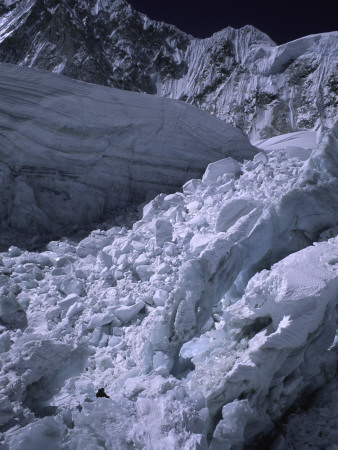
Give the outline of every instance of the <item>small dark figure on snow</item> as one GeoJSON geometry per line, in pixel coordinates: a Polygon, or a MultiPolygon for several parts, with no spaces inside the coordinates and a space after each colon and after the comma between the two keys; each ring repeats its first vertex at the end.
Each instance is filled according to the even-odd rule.
{"type": "Polygon", "coordinates": [[[96,394],[96,397],[99,398],[111,398],[105,393],[104,388],[100,388],[96,394]]]}

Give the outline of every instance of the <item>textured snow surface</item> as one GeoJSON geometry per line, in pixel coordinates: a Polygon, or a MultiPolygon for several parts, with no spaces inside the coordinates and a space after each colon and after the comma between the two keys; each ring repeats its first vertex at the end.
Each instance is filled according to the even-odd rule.
{"type": "Polygon", "coordinates": [[[251,26],[246,26],[238,30],[229,27],[206,39],[196,39],[165,23],[153,21],[138,12],[125,0],[106,1],[88,0],[84,1],[66,0],[18,0],[6,5],[0,4],[0,61],[46,69],[75,78],[100,84],[177,98],[193,104],[244,130],[254,140],[265,139],[269,137],[301,130],[311,130],[323,125],[332,126],[337,116],[337,94],[338,32],[312,35],[278,46],[268,36],[251,26]]]}
{"type": "Polygon", "coordinates": [[[143,208],[143,218],[130,229],[114,227],[106,231],[97,230],[77,244],[68,239],[50,242],[44,251],[35,254],[13,247],[1,255],[0,265],[0,408],[1,446],[6,449],[179,449],[239,449],[246,445],[259,445],[261,435],[268,435],[270,448],[304,448],[312,438],[318,448],[329,448],[337,442],[337,428],[332,416],[328,423],[317,422],[316,417],[329,417],[320,399],[334,402],[337,362],[336,340],[338,288],[338,131],[337,127],[321,134],[316,148],[309,159],[291,158],[283,151],[261,153],[241,164],[230,158],[211,164],[202,178],[189,181],[183,186],[183,193],[161,194],[143,208]],[[302,400],[318,389],[323,389],[323,396],[302,408],[302,400]],[[298,416],[286,415],[291,408],[300,408],[298,416]],[[103,388],[107,397],[95,396],[103,388]]]}
{"type": "Polygon", "coordinates": [[[309,158],[313,149],[315,149],[317,142],[317,136],[320,135],[320,132],[310,131],[303,131],[299,132],[288,133],[271,138],[262,140],[254,143],[255,146],[268,152],[270,151],[274,152],[282,150],[290,157],[297,157],[305,160],[309,158]]]}
{"type": "Polygon", "coordinates": [[[241,161],[252,158],[257,152],[241,131],[194,107],[179,101],[119,90],[77,81],[44,71],[24,68],[0,62],[0,92],[1,100],[0,123],[0,221],[12,227],[31,233],[54,230],[66,225],[92,222],[98,219],[104,211],[153,198],[157,193],[177,191],[188,179],[199,177],[210,162],[231,156],[241,161]]]}

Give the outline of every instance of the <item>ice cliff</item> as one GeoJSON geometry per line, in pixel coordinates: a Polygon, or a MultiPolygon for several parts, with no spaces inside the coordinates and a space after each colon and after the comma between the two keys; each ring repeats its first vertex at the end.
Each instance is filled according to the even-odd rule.
{"type": "Polygon", "coordinates": [[[230,123],[239,127],[255,140],[296,131],[313,129],[322,125],[332,126],[337,116],[337,86],[338,36],[336,32],[309,36],[278,46],[265,34],[249,25],[238,30],[229,27],[206,39],[196,39],[165,23],[153,21],[138,12],[124,0],[107,1],[91,0],[82,1],[66,0],[16,0],[0,5],[0,61],[46,69],[78,79],[120,88],[177,98],[193,104],[230,123]]]}
{"type": "Polygon", "coordinates": [[[338,289],[337,195],[338,191],[338,126],[319,135],[317,146],[308,159],[292,157],[282,150],[257,154],[253,160],[240,163],[229,157],[210,164],[202,178],[189,181],[183,186],[183,193],[161,194],[143,208],[143,217],[131,229],[115,226],[106,231],[97,230],[79,243],[67,239],[51,242],[43,252],[35,253],[12,247],[1,256],[0,339],[1,358],[0,381],[1,390],[0,417],[3,447],[9,450],[54,448],[109,449],[239,449],[247,445],[257,448],[300,448],[310,440],[321,448],[334,448],[337,425],[331,421],[324,436],[320,427],[308,427],[320,406],[318,402],[311,406],[310,395],[320,387],[328,397],[334,386],[337,368],[336,340],[338,289]],[[300,408],[305,398],[309,402],[304,412],[310,417],[296,437],[292,438],[299,423],[289,412],[291,408],[300,408]]]}
{"type": "Polygon", "coordinates": [[[3,223],[1,227],[10,226],[31,233],[55,230],[65,225],[89,223],[99,219],[105,211],[150,199],[160,192],[174,192],[190,179],[200,177],[209,162],[229,156],[241,161],[252,158],[257,152],[241,131],[183,102],[89,84],[46,72],[0,63],[0,181],[1,185],[0,204],[0,219],[3,223]]]}

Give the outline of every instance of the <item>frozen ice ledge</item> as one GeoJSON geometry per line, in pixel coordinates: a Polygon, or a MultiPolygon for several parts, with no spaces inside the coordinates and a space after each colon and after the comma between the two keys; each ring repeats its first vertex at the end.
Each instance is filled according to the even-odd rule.
{"type": "Polygon", "coordinates": [[[242,132],[198,109],[179,101],[119,90],[77,81],[43,71],[0,63],[0,181],[1,185],[0,216],[3,225],[30,232],[55,230],[61,226],[79,223],[89,223],[99,218],[105,210],[122,207],[130,202],[141,202],[160,192],[174,192],[188,180],[199,177],[209,163],[230,156],[240,161],[251,159],[257,152],[242,132]]]}

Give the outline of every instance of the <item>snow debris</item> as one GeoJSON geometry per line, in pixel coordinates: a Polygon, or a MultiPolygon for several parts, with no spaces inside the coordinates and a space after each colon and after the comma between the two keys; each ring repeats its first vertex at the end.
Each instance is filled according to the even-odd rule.
{"type": "MultiPolygon", "coordinates": [[[[1,254],[0,279],[0,409],[1,445],[8,449],[31,448],[111,448],[230,449],[257,444],[261,436],[270,437],[272,449],[288,443],[304,445],[317,415],[324,414],[322,405],[316,400],[311,410],[301,412],[305,424],[299,436],[294,437],[299,425],[298,418],[287,416],[284,429],[275,426],[291,408],[301,408],[303,400],[320,388],[327,395],[335,388],[337,364],[338,238],[334,235],[337,225],[338,178],[337,159],[338,144],[337,127],[320,137],[318,146],[309,159],[290,158],[282,151],[264,153],[252,160],[239,164],[230,160],[209,167],[202,180],[192,180],[183,187],[183,194],[159,195],[143,208],[143,217],[129,229],[122,227],[95,231],[77,244],[67,239],[52,242],[40,253],[12,248],[1,254]],[[106,394],[103,398],[95,395],[101,389],[106,394]]],[[[318,426],[325,431],[325,439],[313,430],[318,447],[333,445],[337,436],[336,428],[323,424],[318,426]]]]}

